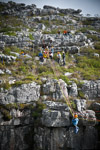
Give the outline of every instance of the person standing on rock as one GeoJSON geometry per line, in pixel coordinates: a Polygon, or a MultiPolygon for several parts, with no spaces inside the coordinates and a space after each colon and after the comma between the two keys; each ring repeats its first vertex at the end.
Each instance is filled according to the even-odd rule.
{"type": "Polygon", "coordinates": [[[44,61],[42,51],[41,51],[38,56],[39,56],[40,63],[41,62],[43,62],[44,61]]]}
{"type": "Polygon", "coordinates": [[[60,35],[60,30],[58,30],[58,35],[60,35]]]}
{"type": "Polygon", "coordinates": [[[54,47],[52,45],[51,50],[51,51],[54,55],[54,47]]]}
{"type": "Polygon", "coordinates": [[[63,62],[63,67],[65,64],[65,52],[63,50],[62,56],[63,62]]]}
{"type": "Polygon", "coordinates": [[[67,35],[67,30],[64,30],[63,33],[63,35],[67,35]]]}
{"type": "Polygon", "coordinates": [[[60,65],[61,62],[61,56],[60,52],[57,52],[57,60],[60,65]]]}
{"type": "Polygon", "coordinates": [[[79,121],[78,116],[79,115],[75,114],[73,120],[72,118],[72,123],[74,126],[75,127],[74,132],[77,133],[78,133],[79,129],[78,125],[77,127],[79,121]]]}

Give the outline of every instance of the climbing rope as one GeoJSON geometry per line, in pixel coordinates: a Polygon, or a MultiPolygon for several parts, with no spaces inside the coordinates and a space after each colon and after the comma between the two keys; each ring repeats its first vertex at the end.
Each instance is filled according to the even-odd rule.
{"type": "MultiPolygon", "coordinates": [[[[65,100],[65,101],[68,107],[69,107],[69,109],[72,116],[74,117],[74,114],[76,114],[76,113],[79,114],[79,116],[82,116],[82,118],[81,117],[78,117],[78,119],[81,119],[81,120],[86,120],[86,121],[96,121],[96,122],[100,122],[100,120],[98,120],[96,119],[96,120],[93,120],[94,118],[87,118],[87,116],[84,116],[77,112],[76,112],[72,109],[70,101],[68,95],[67,98],[65,96],[62,89],[61,89],[60,82],[58,81],[59,86],[65,100]],[[83,117],[85,117],[83,118],[83,117]],[[87,119],[86,118],[87,118],[87,119]]],[[[52,66],[53,66],[53,64],[52,65],[50,60],[51,67],[51,66],[55,75],[55,71],[54,68],[52,66]]],[[[96,111],[97,112],[97,111],[96,111]]]]}

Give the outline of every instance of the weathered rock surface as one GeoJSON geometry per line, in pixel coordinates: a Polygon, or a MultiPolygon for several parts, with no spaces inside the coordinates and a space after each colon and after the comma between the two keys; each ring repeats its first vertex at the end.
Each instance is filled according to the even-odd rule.
{"type": "Polygon", "coordinates": [[[0,54],[0,60],[1,62],[5,61],[9,63],[15,61],[16,59],[16,57],[14,56],[8,55],[0,54]]]}
{"type": "Polygon", "coordinates": [[[36,128],[35,131],[36,132],[35,135],[35,142],[36,140],[35,146],[35,150],[39,148],[43,149],[44,150],[50,150],[48,149],[53,150],[60,149],[65,150],[67,148],[73,150],[73,149],[78,150],[82,150],[86,149],[90,150],[88,149],[94,150],[96,149],[95,144],[96,146],[96,142],[95,139],[97,139],[97,133],[94,127],[89,127],[91,126],[85,128],[81,128],[78,134],[76,134],[74,133],[74,129],[73,127],[67,128],[46,128],[48,127],[42,128],[36,128]],[[43,144],[44,143],[46,144],[43,144]]]}
{"type": "MultiPolygon", "coordinates": [[[[73,150],[96,150],[100,148],[99,140],[96,125],[98,128],[99,124],[96,120],[100,118],[96,111],[100,111],[100,103],[94,103],[91,108],[94,110],[88,110],[86,107],[86,99],[77,99],[78,95],[78,90],[81,90],[85,98],[92,99],[100,98],[100,80],[94,81],[84,81],[84,83],[80,89],[78,89],[77,84],[73,82],[70,86],[66,84],[63,80],[59,79],[59,80],[52,79],[42,78],[43,85],[41,86],[34,82],[28,84],[24,84],[17,86],[13,86],[8,89],[0,88],[0,150],[42,150],[64,150],[68,149],[73,150]],[[77,113],[79,118],[79,132],[75,135],[74,128],[72,121],[73,113],[77,113]],[[76,107],[73,109],[69,107],[70,101],[68,104],[68,95],[75,98],[71,103],[74,103],[76,107]],[[40,104],[38,107],[38,103],[46,104],[45,108],[40,104]]],[[[17,31],[13,32],[17,35],[15,36],[11,36],[4,33],[0,33],[0,47],[2,51],[0,54],[0,59],[1,63],[4,61],[8,63],[15,61],[17,57],[24,59],[32,59],[31,55],[25,54],[27,55],[22,56],[18,53],[12,52],[16,57],[12,56],[4,55],[3,51],[6,46],[16,46],[22,49],[26,47],[26,50],[33,50],[33,48],[42,47],[44,43],[49,46],[53,45],[55,52],[63,50],[72,54],[76,54],[77,52],[80,57],[80,48],[89,46],[94,48],[94,44],[92,39],[87,38],[86,34],[94,35],[98,38],[100,37],[100,33],[92,30],[87,31],[87,33],[76,33],[76,30],[83,27],[87,28],[87,25],[80,25],[81,19],[93,22],[91,25],[92,28],[100,29],[100,19],[89,17],[91,18],[84,18],[80,14],[81,10],[68,9],[64,9],[56,8],[52,6],[44,6],[43,9],[37,8],[34,4],[25,6],[25,4],[17,4],[11,1],[7,3],[0,3],[0,14],[10,16],[17,16],[19,21],[23,22],[26,27],[22,27],[21,32],[17,31]],[[65,36],[63,32],[59,35],[58,33],[54,34],[43,34],[43,32],[51,32],[56,29],[62,29],[66,31],[67,25],[73,28],[69,35],[65,36]],[[46,21],[50,21],[48,25],[46,21]],[[55,24],[51,23],[55,20],[55,24]],[[31,32],[30,29],[34,29],[31,32]],[[61,24],[65,24],[64,26],[61,24]]],[[[1,68],[0,71],[1,78],[5,73],[10,75],[13,74],[9,69],[5,69],[1,68]]],[[[9,84],[13,84],[17,81],[14,77],[9,80],[9,84]]],[[[99,58],[99,53],[94,53],[93,55],[99,58]]],[[[0,78],[0,87],[3,83],[0,78]]],[[[35,60],[39,60],[36,56],[35,60]]],[[[16,27],[12,28],[15,30],[16,27]]]]}
{"type": "Polygon", "coordinates": [[[82,86],[82,92],[83,92],[85,97],[89,99],[91,99],[100,98],[100,80],[92,81],[87,81],[85,80],[83,85],[82,86]]]}
{"type": "Polygon", "coordinates": [[[74,102],[76,105],[76,107],[77,111],[82,112],[80,111],[86,110],[86,100],[84,99],[75,99],[74,102]]]}
{"type": "Polygon", "coordinates": [[[92,109],[96,111],[100,111],[100,103],[95,102],[95,103],[92,104],[92,109]]]}
{"type": "MultiPolygon", "coordinates": [[[[70,112],[70,108],[68,107],[66,103],[60,102],[55,102],[48,100],[48,98],[43,102],[46,106],[46,108],[42,110],[41,118],[40,115],[40,108],[38,108],[36,103],[40,97],[40,86],[33,82],[33,83],[28,84],[24,84],[20,86],[11,88],[11,89],[2,91],[0,96],[0,100],[3,107],[4,108],[0,107],[0,123],[1,127],[0,132],[0,149],[2,150],[6,149],[11,150],[12,148],[15,150],[20,149],[18,150],[31,149],[38,150],[36,149],[51,150],[56,150],[60,149],[64,150],[67,148],[81,150],[87,149],[96,150],[97,146],[96,141],[98,140],[97,131],[94,126],[96,125],[96,119],[95,112],[91,110],[86,110],[86,100],[74,100],[77,106],[77,111],[79,118],[79,130],[78,134],[74,134],[74,128],[71,121],[72,119],[72,113],[70,112]],[[32,104],[32,106],[25,109],[24,109],[22,105],[20,109],[20,107],[16,107],[16,103],[23,105],[22,103],[32,104]],[[8,103],[12,103],[14,104],[11,109],[7,108],[6,109],[6,104],[10,104],[8,103]],[[9,117],[9,119],[8,120],[4,117],[9,117]],[[90,140],[87,139],[90,137],[90,140]],[[37,126],[38,123],[38,128],[37,126]]],[[[64,81],[60,79],[59,82],[56,80],[51,79],[53,80],[42,79],[42,80],[47,83],[44,83],[42,89],[45,95],[47,96],[51,96],[51,99],[53,99],[53,92],[56,95],[55,100],[58,100],[58,94],[60,91],[60,98],[65,98],[62,96],[68,97],[67,86],[64,81]],[[62,93],[63,90],[63,95],[62,93]]]]}
{"type": "Polygon", "coordinates": [[[77,84],[73,82],[69,87],[69,95],[75,97],[79,96],[78,95],[77,84]]]}
{"type": "Polygon", "coordinates": [[[3,89],[2,93],[1,91],[0,94],[0,104],[4,104],[15,103],[29,103],[35,101],[37,101],[39,99],[40,93],[40,85],[37,85],[34,81],[33,83],[25,84],[20,85],[22,86],[14,87],[13,89],[13,87],[8,90],[3,89]]]}

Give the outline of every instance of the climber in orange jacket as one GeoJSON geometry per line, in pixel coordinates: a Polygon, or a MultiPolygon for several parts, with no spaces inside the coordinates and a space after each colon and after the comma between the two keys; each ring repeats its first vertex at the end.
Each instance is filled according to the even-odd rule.
{"type": "Polygon", "coordinates": [[[78,133],[79,129],[78,125],[77,127],[79,121],[78,116],[79,115],[75,114],[73,120],[72,118],[72,123],[75,127],[74,132],[77,133],[78,133]]]}

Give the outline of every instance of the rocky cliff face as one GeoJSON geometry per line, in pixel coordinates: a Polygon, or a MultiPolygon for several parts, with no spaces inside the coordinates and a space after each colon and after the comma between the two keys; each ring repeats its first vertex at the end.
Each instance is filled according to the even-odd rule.
{"type": "Polygon", "coordinates": [[[78,113],[80,119],[79,124],[79,130],[78,134],[74,134],[74,128],[71,121],[72,120],[72,116],[69,105],[67,99],[67,103],[59,102],[55,102],[59,100],[65,101],[63,95],[68,96],[67,87],[64,81],[60,80],[59,81],[55,80],[47,80],[42,86],[42,88],[34,82],[30,84],[24,84],[18,87],[14,87],[4,92],[2,89],[1,93],[0,108],[0,149],[2,150],[6,149],[11,150],[23,150],[28,149],[35,150],[39,149],[44,150],[65,150],[65,149],[88,150],[90,149],[93,150],[98,148],[98,133],[95,127],[97,123],[96,124],[96,119],[95,112],[91,110],[86,110],[86,100],[81,100],[75,100],[76,106],[77,106],[76,110],[78,113]],[[42,89],[42,95],[40,95],[40,89],[42,89]],[[46,98],[43,100],[44,96],[46,98]],[[41,99],[42,101],[38,103],[41,99]],[[47,99],[52,99],[50,100],[47,99]]]}
{"type": "Polygon", "coordinates": [[[100,146],[100,116],[98,112],[100,112],[100,56],[100,45],[99,41],[100,35],[100,18],[90,17],[84,17],[80,14],[81,10],[65,9],[56,8],[52,6],[45,5],[43,9],[37,8],[34,4],[26,6],[23,4],[17,4],[11,1],[7,3],[0,3],[0,77],[0,150],[97,150],[100,146]],[[52,60],[44,58],[44,62],[39,61],[38,53],[42,50],[43,52],[46,46],[50,51],[53,47],[54,55],[52,60]],[[79,118],[79,131],[76,135],[72,123],[73,113],[77,113],[79,118]],[[58,64],[56,54],[59,51],[64,51],[66,56],[65,65],[64,67],[62,59],[60,64],[58,64]],[[64,35],[63,33],[64,30],[68,30],[70,34],[64,35]]]}

